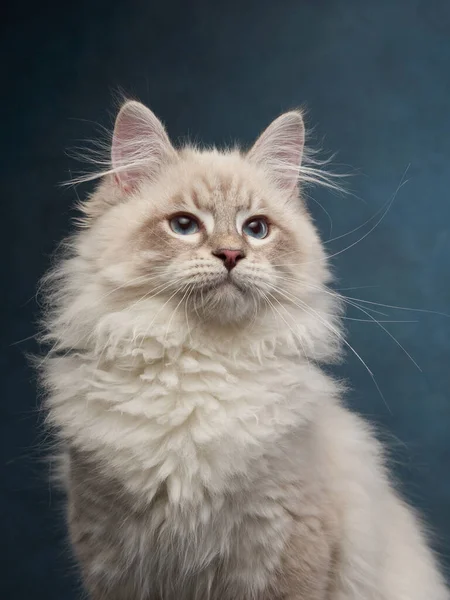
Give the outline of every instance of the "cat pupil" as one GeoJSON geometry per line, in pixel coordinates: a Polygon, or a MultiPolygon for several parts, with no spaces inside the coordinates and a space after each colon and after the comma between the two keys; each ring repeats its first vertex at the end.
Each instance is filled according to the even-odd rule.
{"type": "Polygon", "coordinates": [[[248,235],[255,238],[262,239],[266,237],[268,233],[268,228],[267,224],[265,220],[261,218],[259,219],[257,218],[252,221],[246,222],[248,223],[244,225],[243,232],[248,235]]]}
{"type": "Polygon", "coordinates": [[[193,234],[198,232],[199,228],[198,222],[193,218],[186,215],[181,215],[172,218],[169,222],[171,227],[174,232],[183,235],[188,235],[193,234]]]}

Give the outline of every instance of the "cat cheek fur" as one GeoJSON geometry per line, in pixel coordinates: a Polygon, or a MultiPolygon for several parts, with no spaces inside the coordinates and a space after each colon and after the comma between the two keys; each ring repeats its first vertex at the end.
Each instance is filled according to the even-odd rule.
{"type": "Polygon", "coordinates": [[[61,444],[71,540],[92,600],[449,600],[449,595],[416,516],[397,495],[386,472],[382,449],[365,422],[342,406],[343,388],[321,369],[321,364],[342,358],[341,299],[327,285],[330,280],[324,250],[297,191],[306,182],[334,184],[315,164],[302,165],[304,134],[302,115],[293,110],[274,121],[246,155],[236,149],[223,152],[187,147],[175,152],[159,119],[142,105],[131,101],[120,110],[113,138],[111,165],[92,197],[83,204],[84,225],[67,245],[67,254],[47,278],[46,340],[52,348],[41,367],[49,423],[61,444]],[[258,245],[244,238],[235,226],[242,210],[251,215],[265,214],[275,222],[273,237],[258,245]],[[168,232],[167,219],[176,211],[203,215],[208,224],[199,236],[186,241],[168,232]],[[220,259],[211,252],[226,240],[247,254],[229,274],[220,259]]]}

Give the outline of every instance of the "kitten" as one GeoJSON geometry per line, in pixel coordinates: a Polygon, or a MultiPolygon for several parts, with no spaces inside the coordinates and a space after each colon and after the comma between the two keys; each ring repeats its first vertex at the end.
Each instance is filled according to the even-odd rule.
{"type": "Polygon", "coordinates": [[[303,163],[304,127],[301,112],[289,112],[274,120],[247,153],[189,148],[175,150],[155,114],[137,102],[126,102],[118,114],[113,135],[110,166],[93,195],[83,205],[83,225],[68,244],[67,254],[49,276],[47,336],[53,347],[43,365],[49,421],[65,450],[69,533],[91,600],[449,600],[449,595],[417,519],[390,484],[381,448],[365,422],[342,406],[340,385],[322,370],[320,365],[340,358],[344,341],[340,326],[341,305],[338,295],[327,287],[331,279],[323,247],[300,194],[302,182],[326,177],[303,163]]]}

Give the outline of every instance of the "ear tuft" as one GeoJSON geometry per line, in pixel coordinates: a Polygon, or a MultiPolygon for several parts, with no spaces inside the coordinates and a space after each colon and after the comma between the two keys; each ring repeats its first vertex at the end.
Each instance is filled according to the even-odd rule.
{"type": "Polygon", "coordinates": [[[248,153],[249,160],[266,169],[269,175],[281,189],[290,194],[296,189],[302,160],[305,136],[305,128],[301,111],[292,111],[283,114],[272,122],[260,136],[248,153]]]}
{"type": "Polygon", "coordinates": [[[111,153],[112,171],[117,182],[124,191],[131,191],[145,178],[153,179],[157,175],[164,163],[175,157],[176,153],[162,124],[152,111],[139,102],[133,101],[127,101],[120,110],[116,119],[112,142],[111,153]]]}

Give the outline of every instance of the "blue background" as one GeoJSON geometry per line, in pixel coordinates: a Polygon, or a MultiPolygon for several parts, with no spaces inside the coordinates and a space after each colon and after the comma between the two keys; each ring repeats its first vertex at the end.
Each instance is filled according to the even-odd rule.
{"type": "MultiPolygon", "coordinates": [[[[338,169],[353,173],[349,183],[353,195],[340,197],[319,189],[314,196],[329,216],[313,201],[310,206],[325,240],[340,236],[367,222],[389,199],[403,180],[407,179],[386,216],[371,233],[377,217],[360,230],[328,244],[341,288],[361,287],[344,293],[374,302],[450,313],[449,259],[450,255],[450,2],[446,0],[329,0],[153,1],[149,0],[56,2],[42,3],[15,2],[2,16],[2,117],[1,172],[4,273],[1,300],[3,341],[0,416],[1,477],[0,498],[1,527],[0,598],[64,600],[77,597],[76,573],[67,556],[60,500],[50,488],[43,458],[46,440],[33,373],[24,354],[36,350],[32,337],[39,308],[34,297],[38,280],[50,264],[50,255],[63,235],[70,230],[77,190],[57,186],[81,166],[66,155],[66,150],[98,134],[96,123],[110,127],[114,106],[113,97],[119,88],[149,104],[165,122],[173,139],[189,137],[220,145],[239,139],[248,144],[280,111],[306,104],[309,125],[316,125],[315,136],[330,151],[338,151],[338,169]]],[[[420,373],[398,346],[375,324],[348,321],[349,340],[373,371],[386,403],[366,371],[353,354],[336,372],[352,382],[348,403],[373,421],[393,451],[393,467],[405,494],[424,514],[435,531],[435,544],[445,564],[450,566],[450,319],[434,314],[386,308],[387,318],[417,322],[386,325],[422,368],[420,373]]],[[[353,309],[350,316],[367,318],[353,309]]],[[[77,188],[81,196],[90,186],[77,188]]]]}

